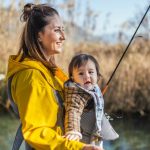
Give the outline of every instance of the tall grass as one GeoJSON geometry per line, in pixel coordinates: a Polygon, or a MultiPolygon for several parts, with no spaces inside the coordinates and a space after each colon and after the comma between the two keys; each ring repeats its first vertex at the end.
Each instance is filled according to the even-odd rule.
{"type": "MultiPolygon", "coordinates": [[[[150,41],[146,40],[138,39],[133,42],[110,84],[108,90],[104,96],[105,98],[105,106],[108,111],[118,111],[122,110],[128,112],[138,112],[142,115],[145,113],[150,111],[150,77],[149,79],[150,73],[150,41]]],[[[96,43],[85,42],[79,43],[70,40],[66,40],[63,53],[57,57],[57,62],[64,70],[67,74],[67,68],[70,61],[73,56],[78,53],[87,53],[91,54],[96,57],[100,65],[101,74],[103,75],[99,83],[100,87],[103,89],[118,61],[122,54],[124,49],[125,49],[126,45],[119,43],[112,45],[105,43],[98,42],[96,43]]],[[[0,73],[6,73],[7,68],[7,64],[8,58],[10,54],[14,54],[17,52],[19,41],[20,36],[23,25],[19,20],[21,10],[19,6],[17,10],[14,6],[14,1],[13,1],[8,8],[4,8],[3,5],[0,5],[0,42],[0,73]]],[[[0,92],[6,91],[3,88],[4,86],[1,81],[0,88],[4,90],[0,92]]],[[[0,95],[0,102],[2,102],[2,95],[0,95]]],[[[20,2],[21,9],[23,4],[20,2]]]]}
{"type": "MultiPolygon", "coordinates": [[[[150,77],[150,56],[149,45],[150,47],[149,41],[139,40],[140,41],[135,41],[131,46],[131,47],[126,54],[120,65],[111,82],[110,83],[108,90],[104,96],[105,97],[106,107],[107,111],[118,111],[122,110],[128,112],[139,112],[143,116],[146,112],[150,111],[150,80],[149,75],[150,77]]],[[[83,43],[79,45],[77,45],[79,46],[71,49],[74,53],[88,53],[94,55],[97,59],[100,65],[102,77],[99,83],[99,84],[102,90],[111,75],[119,60],[126,46],[126,45],[121,44],[109,45],[102,43],[83,43]]],[[[69,52],[70,52],[70,48],[69,50],[65,50],[69,52]]],[[[66,57],[71,60],[71,56],[70,58],[66,57]]]]}

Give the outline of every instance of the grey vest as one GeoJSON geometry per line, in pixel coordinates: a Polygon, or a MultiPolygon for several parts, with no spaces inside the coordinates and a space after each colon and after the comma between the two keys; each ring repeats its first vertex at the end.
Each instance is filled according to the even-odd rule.
{"type": "MultiPolygon", "coordinates": [[[[85,143],[93,143],[93,140],[95,140],[95,136],[99,142],[102,140],[114,140],[118,138],[119,136],[115,131],[111,125],[109,121],[106,117],[104,113],[104,102],[102,94],[98,86],[99,85],[97,85],[94,90],[96,92],[92,92],[86,91],[87,92],[91,95],[92,95],[94,102],[94,108],[89,111],[83,111],[83,113],[81,117],[81,130],[83,137],[81,141],[85,143]]],[[[99,143],[95,144],[98,145],[99,143]]]]}

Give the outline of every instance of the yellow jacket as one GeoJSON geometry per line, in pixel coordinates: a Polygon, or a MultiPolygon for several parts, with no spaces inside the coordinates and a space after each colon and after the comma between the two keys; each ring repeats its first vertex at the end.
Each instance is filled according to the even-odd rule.
{"type": "Polygon", "coordinates": [[[18,108],[21,122],[22,122],[22,130],[24,138],[34,149],[39,150],[82,150],[84,144],[80,142],[76,141],[70,141],[66,139],[61,136],[62,132],[60,127],[56,126],[58,109],[59,107],[55,98],[54,94],[53,89],[58,90],[62,94],[63,83],[67,78],[63,72],[58,68],[55,78],[51,73],[41,62],[33,60],[27,59],[19,63],[19,58],[15,56],[10,56],[8,66],[7,79],[13,75],[13,79],[11,84],[11,88],[12,96],[18,108]]]}

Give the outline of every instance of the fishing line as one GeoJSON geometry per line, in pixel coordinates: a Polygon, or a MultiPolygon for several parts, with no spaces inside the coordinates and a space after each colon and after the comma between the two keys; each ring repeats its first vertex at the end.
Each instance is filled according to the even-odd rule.
{"type": "Polygon", "coordinates": [[[128,49],[136,34],[138,30],[144,19],[150,8],[150,5],[149,5],[145,13],[140,22],[133,35],[129,42],[122,55],[115,68],[109,79],[104,88],[102,91],[103,96],[106,92],[108,88],[108,86],[114,75],[120,64],[128,49]]]}
{"type": "MultiPolygon", "coordinates": [[[[109,84],[114,76],[116,71],[118,68],[120,64],[128,49],[131,43],[135,37],[135,36],[137,32],[144,19],[150,8],[150,5],[149,5],[146,11],[139,24],[134,33],[129,42],[122,55],[115,68],[110,77],[103,90],[102,91],[103,96],[106,92],[108,88],[109,84]]],[[[123,115],[118,115],[120,116],[113,114],[112,113],[110,117],[110,115],[108,115],[108,119],[110,120],[114,120],[113,119],[111,116],[113,116],[118,119],[124,118],[123,117],[123,115]]],[[[141,36],[136,36],[137,37],[143,37],[141,36]]]]}

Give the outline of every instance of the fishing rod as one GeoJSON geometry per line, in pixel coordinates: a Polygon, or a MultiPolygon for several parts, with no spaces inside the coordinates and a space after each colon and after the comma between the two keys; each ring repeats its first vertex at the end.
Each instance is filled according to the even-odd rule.
{"type": "Polygon", "coordinates": [[[122,55],[115,68],[109,79],[104,88],[102,91],[103,96],[106,92],[108,88],[109,84],[113,77],[120,64],[128,49],[136,34],[138,30],[144,19],[150,8],[150,4],[148,7],[148,8],[145,13],[140,22],[133,35],[129,42],[122,55]]]}

